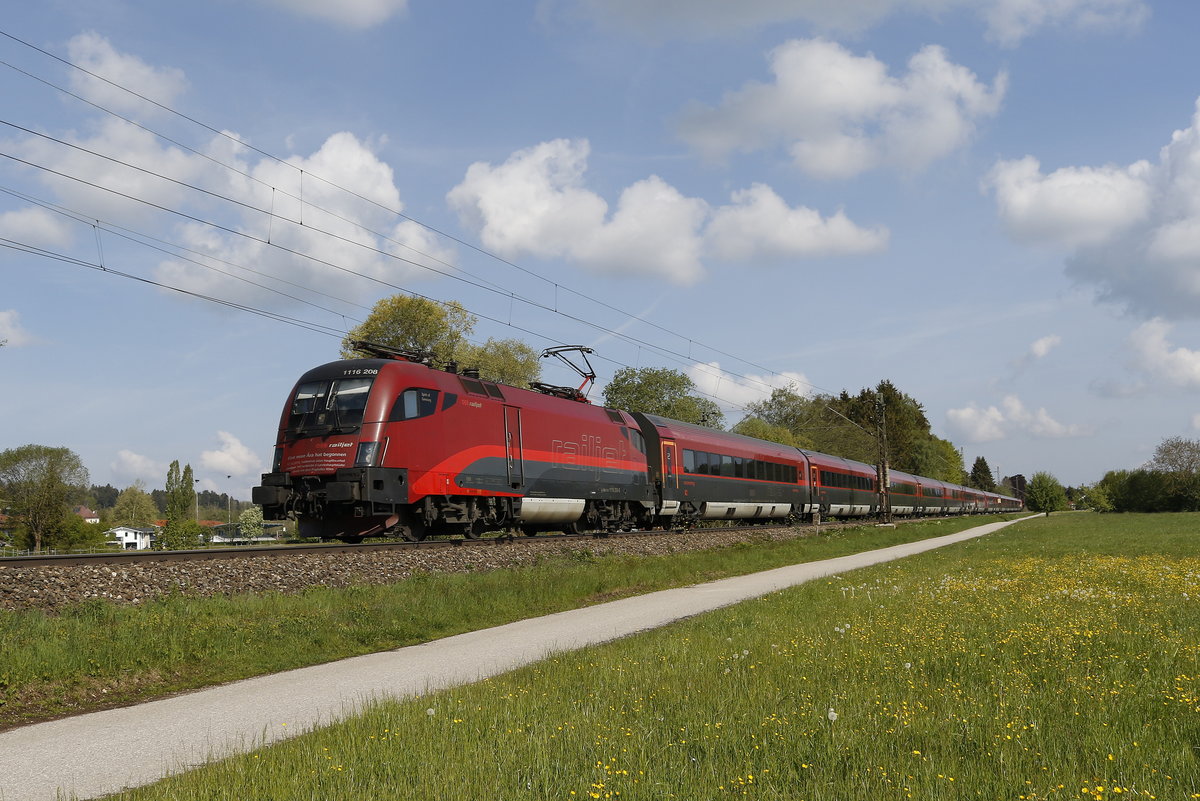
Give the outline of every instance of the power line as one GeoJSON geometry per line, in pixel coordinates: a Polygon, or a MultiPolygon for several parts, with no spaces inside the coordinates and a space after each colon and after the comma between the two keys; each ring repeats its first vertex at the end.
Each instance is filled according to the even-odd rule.
{"type": "MultiPolygon", "coordinates": [[[[409,221],[439,236],[443,237],[553,286],[556,290],[561,289],[575,296],[586,300],[688,342],[689,346],[696,344],[713,353],[730,358],[770,374],[782,377],[779,372],[694,339],[685,337],[671,330],[622,309],[579,292],[545,277],[531,270],[429,225],[419,220],[315,174],[308,172],[309,177],[364,201],[400,218],[409,221]]],[[[272,161],[298,170],[296,166],[266,151],[166,105],[100,75],[5,31],[0,30],[0,35],[137,98],[229,141],[255,152],[272,161]]],[[[194,153],[200,153],[195,150],[82,97],[6,62],[0,62],[6,66],[80,100],[95,108],[102,110],[194,153]]],[[[649,347],[658,352],[685,359],[684,363],[696,361],[689,352],[687,356],[651,343],[629,337],[616,331],[593,325],[591,326],[624,340],[649,347]]],[[[577,322],[584,322],[578,317],[559,312],[556,303],[554,308],[530,300],[513,292],[503,293],[511,298],[563,316],[577,322]]],[[[722,370],[724,374],[758,384],[767,389],[775,389],[773,385],[752,376],[743,375],[729,370],[722,370]]],[[[256,178],[210,157],[205,154],[199,154],[211,161],[262,183],[256,178]]],[[[815,390],[828,391],[808,381],[803,382],[815,390]]],[[[434,269],[417,262],[401,259],[424,269],[434,269]]],[[[472,276],[488,285],[492,282],[472,276]]],[[[434,257],[422,253],[425,257],[438,260],[434,257]]],[[[259,209],[259,213],[272,213],[259,209]]],[[[306,172],[299,170],[302,178],[306,172]]],[[[303,208],[304,200],[298,197],[301,203],[303,208]]],[[[377,232],[370,232],[381,237],[377,232]]]]}

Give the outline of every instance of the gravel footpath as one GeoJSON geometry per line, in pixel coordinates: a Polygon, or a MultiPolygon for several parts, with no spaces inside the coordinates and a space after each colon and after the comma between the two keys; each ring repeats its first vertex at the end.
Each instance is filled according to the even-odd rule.
{"type": "Polygon", "coordinates": [[[500,545],[450,548],[281,555],[199,561],[26,567],[0,565],[0,609],[16,610],[36,608],[49,611],[92,598],[127,603],[136,603],[172,594],[207,596],[271,592],[296,593],[313,586],[343,587],[358,584],[384,584],[398,582],[417,572],[471,572],[531,565],[549,558],[586,552],[599,556],[608,554],[661,555],[713,548],[743,542],[761,542],[810,536],[817,530],[811,527],[768,529],[755,533],[720,529],[705,529],[655,536],[563,541],[524,538],[500,545]]]}

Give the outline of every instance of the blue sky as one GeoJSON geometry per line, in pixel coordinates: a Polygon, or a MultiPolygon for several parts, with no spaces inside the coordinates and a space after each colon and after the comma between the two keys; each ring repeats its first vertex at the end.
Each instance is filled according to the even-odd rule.
{"type": "MultiPolygon", "coordinates": [[[[1049,470],[1067,484],[1096,482],[1107,469],[1139,467],[1165,436],[1200,437],[1200,57],[1200,5],[1140,0],[791,0],[552,0],[500,3],[375,0],[170,3],[48,0],[6,15],[0,45],[0,289],[1,449],[31,443],[72,447],[99,484],[162,486],[169,461],[190,462],[205,487],[245,497],[269,461],[281,402],[300,372],[336,357],[339,339],[381,297],[403,290],[464,304],[480,318],[474,339],[518,337],[539,348],[564,343],[591,345],[600,381],[624,365],[684,369],[736,421],[743,406],[790,382],[803,391],[856,391],[886,378],[923,403],[936,432],[1003,474],[1049,470]]],[[[573,377],[548,366],[546,379],[568,384],[573,377]]]]}

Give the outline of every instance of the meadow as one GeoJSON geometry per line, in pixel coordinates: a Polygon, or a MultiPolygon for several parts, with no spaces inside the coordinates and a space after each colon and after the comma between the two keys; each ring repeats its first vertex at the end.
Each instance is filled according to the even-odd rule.
{"type": "Polygon", "coordinates": [[[1200,799],[1200,515],[1073,515],[1031,519],[984,538],[815,582],[617,642],[564,655],[481,683],[408,700],[380,703],[359,717],[290,741],[221,762],[121,796],[130,799],[460,799],[717,799],[733,797],[806,801],[861,799],[1200,799]]]}
{"type": "Polygon", "coordinates": [[[0,728],[70,714],[131,703],[171,693],[413,644],[529,617],[652,591],[948,534],[978,523],[979,519],[911,522],[895,528],[858,527],[835,529],[812,536],[773,541],[753,536],[736,546],[656,557],[596,556],[585,547],[534,566],[463,574],[426,572],[394,584],[335,588],[319,586],[299,594],[276,593],[203,598],[181,595],[130,605],[95,599],[56,613],[0,611],[0,728]]]}

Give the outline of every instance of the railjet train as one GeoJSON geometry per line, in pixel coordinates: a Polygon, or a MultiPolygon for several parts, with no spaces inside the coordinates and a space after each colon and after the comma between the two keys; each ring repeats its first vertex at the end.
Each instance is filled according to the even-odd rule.
{"type": "MultiPolygon", "coordinates": [[[[780,523],[811,517],[862,518],[879,512],[876,470],[872,465],[659,417],[592,405],[576,390],[539,384],[532,390],[482,381],[474,371],[433,370],[427,357],[356,342],[376,358],[335,361],[307,371],[292,390],[282,414],[272,468],[252,494],[267,519],[296,518],[301,536],[357,542],[372,535],[398,535],[411,541],[450,533],[472,538],[494,530],[590,532],[689,527],[702,521],[735,520],[747,523],[780,523]]],[[[890,474],[891,509],[895,515],[937,515],[1021,510],[1019,500],[892,470],[890,474]]]]}

